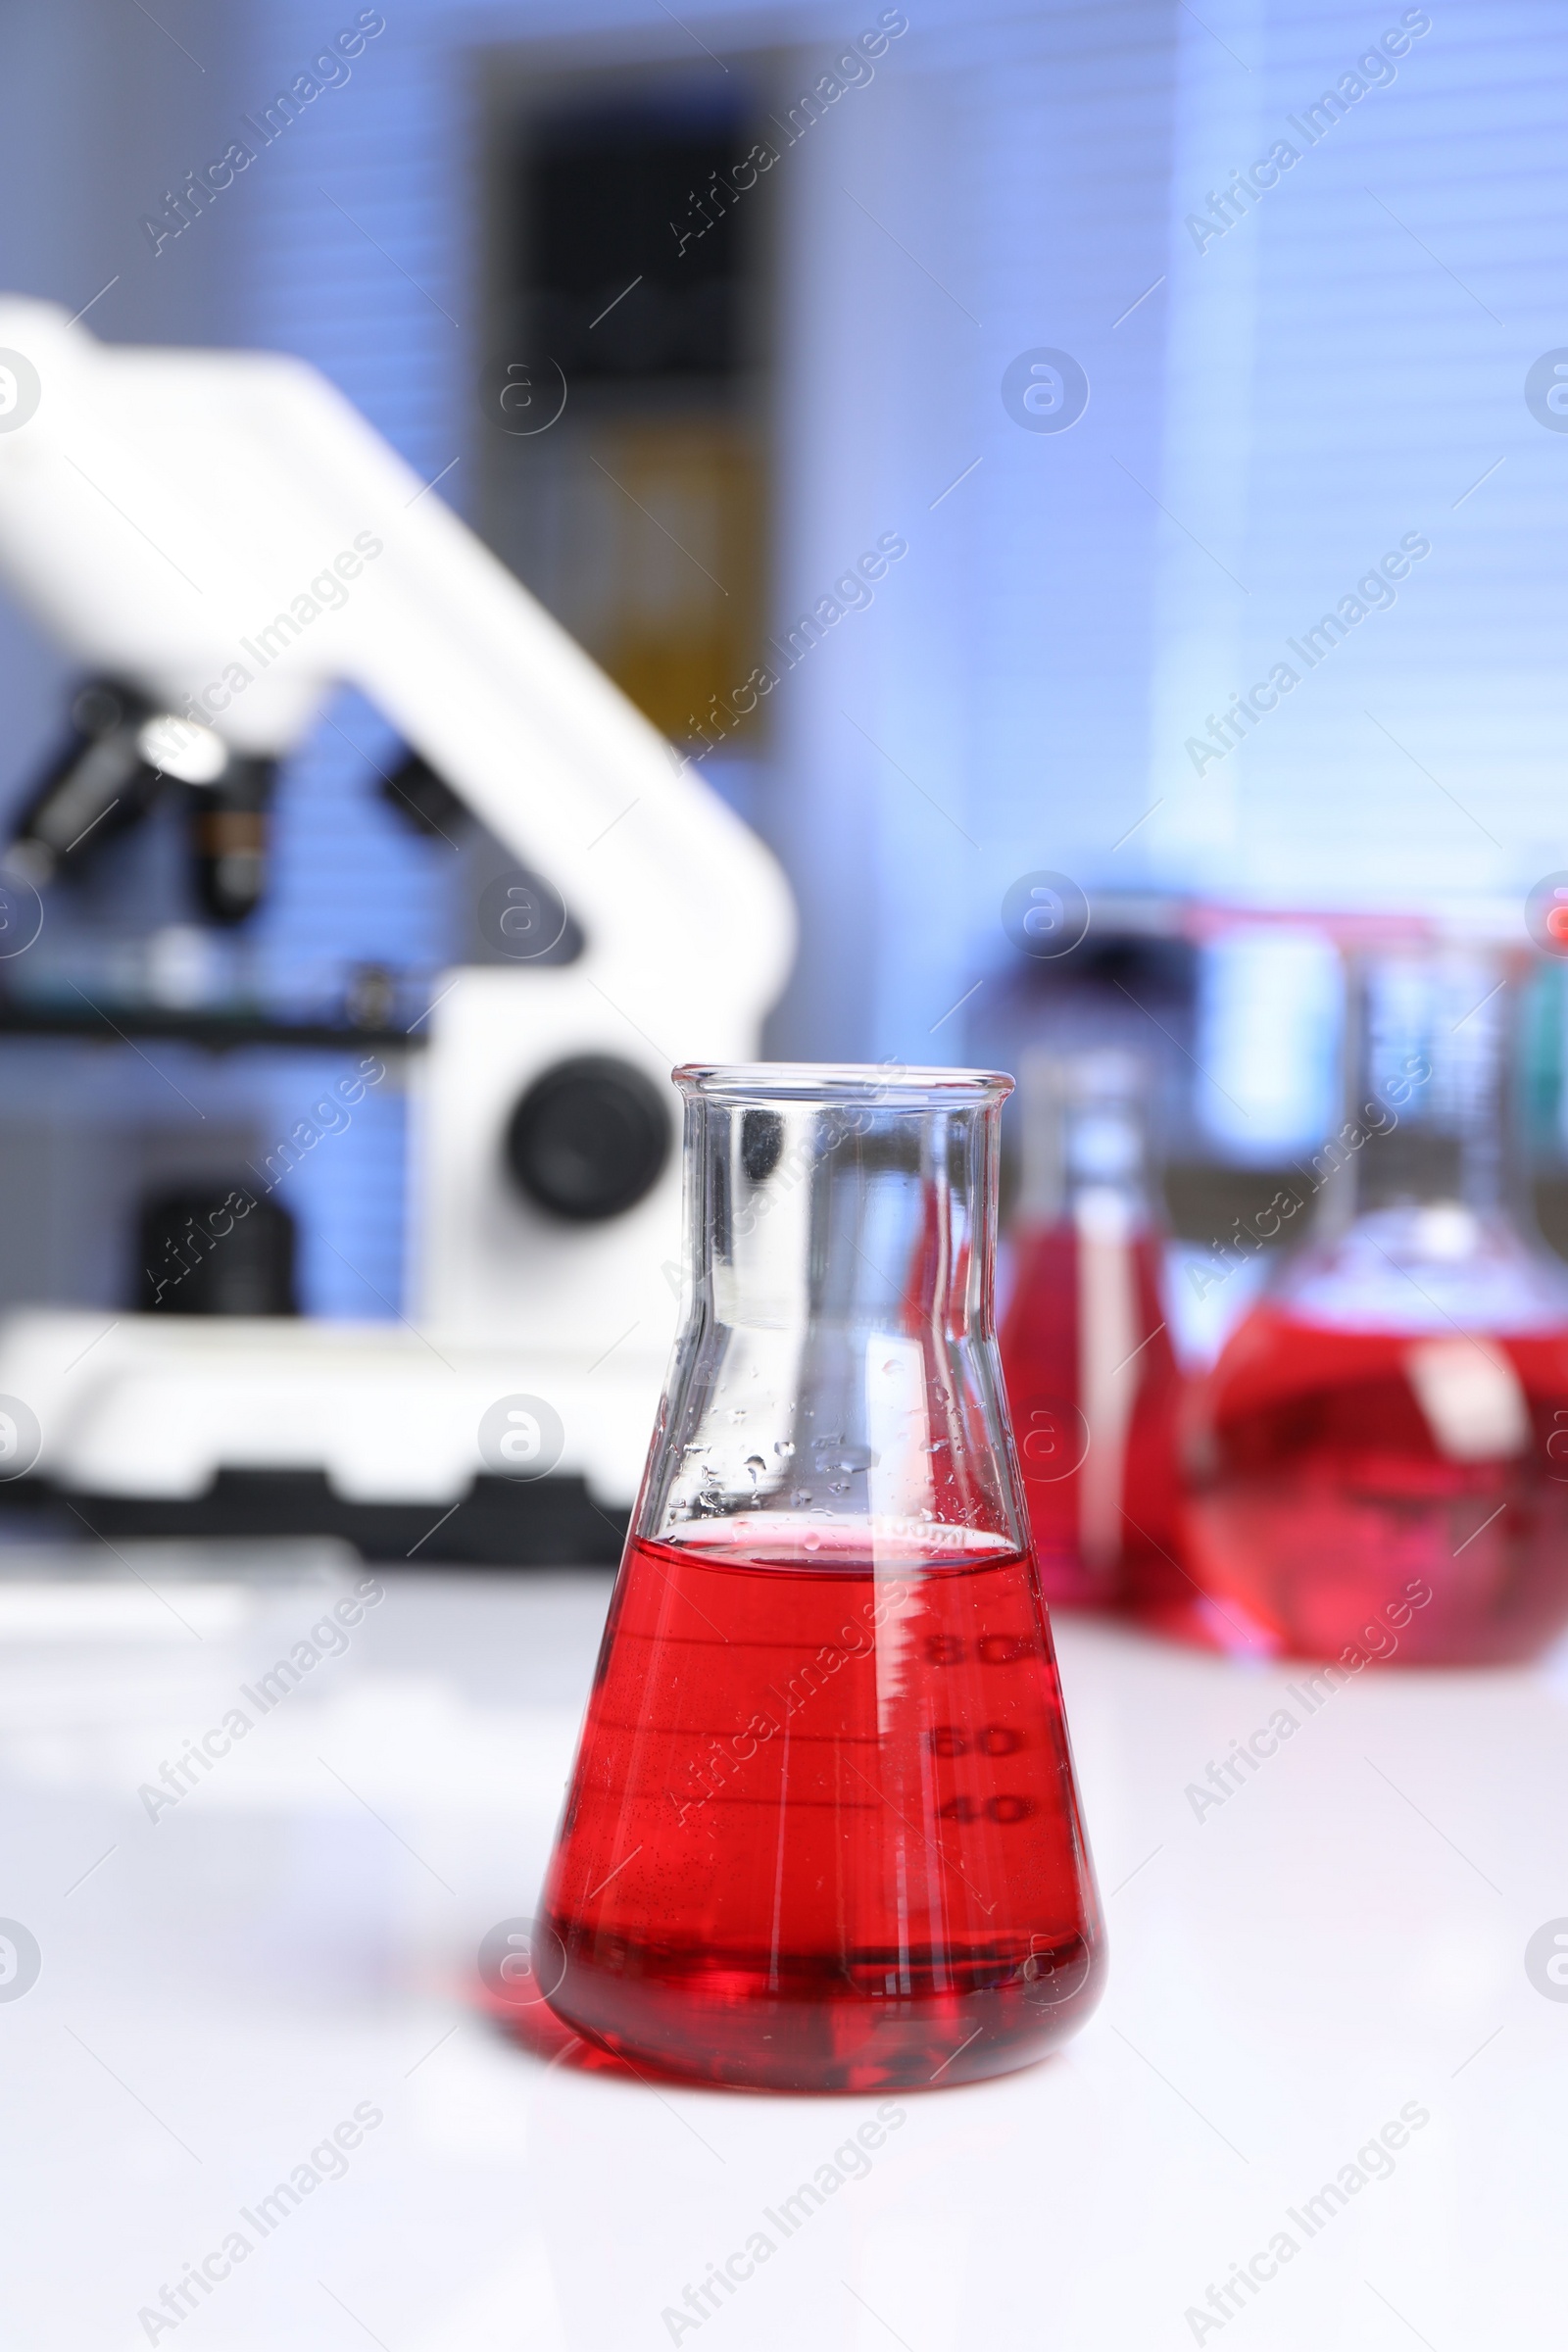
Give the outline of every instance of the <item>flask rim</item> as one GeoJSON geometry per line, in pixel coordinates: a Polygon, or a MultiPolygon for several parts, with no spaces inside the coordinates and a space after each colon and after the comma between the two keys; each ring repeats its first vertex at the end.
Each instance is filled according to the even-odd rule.
{"type": "Polygon", "coordinates": [[[770,1062],[680,1065],[671,1072],[673,1082],[688,1100],[745,1102],[787,1102],[902,1110],[941,1109],[973,1104],[998,1105],[1012,1093],[1015,1081],[1009,1074],[991,1070],[943,1066],[910,1067],[893,1061],[870,1064],[770,1062]]]}

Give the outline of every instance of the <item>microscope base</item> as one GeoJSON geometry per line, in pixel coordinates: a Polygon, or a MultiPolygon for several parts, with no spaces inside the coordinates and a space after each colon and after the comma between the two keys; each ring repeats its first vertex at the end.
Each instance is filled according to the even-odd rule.
{"type": "Polygon", "coordinates": [[[164,1315],[112,1318],[72,1310],[26,1309],[0,1322],[0,1505],[34,1511],[53,1503],[105,1538],[339,1536],[377,1561],[528,1566],[614,1564],[643,1467],[664,1366],[624,1344],[594,1363],[398,1325],[164,1315]],[[534,1451],[536,1473],[505,1474],[518,1420],[534,1451]]]}
{"type": "Polygon", "coordinates": [[[64,1493],[33,1475],[0,1486],[0,1534],[8,1533],[3,1521],[26,1517],[78,1539],[90,1533],[111,1542],[335,1538],[350,1544],[368,1561],[384,1566],[485,1568],[614,1567],[618,1563],[628,1513],[597,1506],[581,1478],[549,1477],[526,1485],[482,1476],[433,1533],[428,1506],[343,1500],[320,1472],[220,1471],[208,1493],[190,1499],[64,1493]]]}

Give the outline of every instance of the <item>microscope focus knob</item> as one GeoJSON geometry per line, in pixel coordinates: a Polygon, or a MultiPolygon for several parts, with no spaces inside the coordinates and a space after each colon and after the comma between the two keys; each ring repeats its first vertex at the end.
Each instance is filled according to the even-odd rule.
{"type": "Polygon", "coordinates": [[[647,1196],[666,1165],[672,1143],[672,1108],[658,1086],[638,1067],[612,1056],[578,1056],[556,1064],[535,1081],[516,1105],[506,1131],[505,1155],[511,1173],[525,1198],[555,1216],[574,1222],[598,1221],[622,1213],[647,1196]]]}

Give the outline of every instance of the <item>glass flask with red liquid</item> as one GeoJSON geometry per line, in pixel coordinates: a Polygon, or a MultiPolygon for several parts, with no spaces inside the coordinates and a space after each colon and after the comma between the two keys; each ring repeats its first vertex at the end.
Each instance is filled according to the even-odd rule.
{"type": "Polygon", "coordinates": [[[1436,945],[1363,952],[1352,966],[1348,1113],[1338,1132],[1300,1172],[1301,1214],[1316,1195],[1316,1228],[1233,1334],[1198,1397],[1186,1448],[1192,1488],[1184,1512],[1184,1559],[1204,1597],[1172,1627],[1220,1645],[1366,1662],[1495,1663],[1532,1657],[1568,1622],[1568,1271],[1537,1236],[1519,1176],[1509,1087],[1516,956],[1436,945]]]}
{"type": "Polygon", "coordinates": [[[1102,1934],[1054,1659],[1005,1412],[993,1319],[999,1115],[1011,1081],[990,1073],[779,1065],[677,1071],[686,1103],[687,1308],[611,1609],[542,1909],[565,1960],[550,2005],[592,2043],[672,2077],[792,2092],[942,2086],[1029,2064],[1077,2031],[1102,1990],[1102,1934]]]}
{"type": "Polygon", "coordinates": [[[1146,1115],[1147,1072],[1132,1054],[1105,1050],[1064,1057],[1031,1056],[1020,1080],[1021,1184],[1014,1223],[1015,1280],[1002,1334],[1002,1355],[1043,1588],[1050,1603],[1104,1607],[1138,1594],[1188,1589],[1175,1562],[1178,1494],[1175,1449],[1178,1372],[1161,1298],[1161,1228],[1151,1204],[1146,1115]]]}

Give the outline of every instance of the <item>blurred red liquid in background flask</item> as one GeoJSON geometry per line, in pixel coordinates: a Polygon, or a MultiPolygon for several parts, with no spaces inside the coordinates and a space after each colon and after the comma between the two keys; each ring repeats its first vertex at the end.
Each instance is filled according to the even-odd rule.
{"type": "Polygon", "coordinates": [[[1526,1659],[1568,1622],[1568,1272],[1537,1237],[1518,1172],[1509,1082],[1514,960],[1451,948],[1364,953],[1352,973],[1348,1098],[1344,1125],[1302,1172],[1301,1195],[1319,1200],[1315,1230],[1232,1336],[1199,1396],[1190,1434],[1184,1559],[1206,1595],[1183,1629],[1215,1643],[1322,1656],[1446,1664],[1526,1659]]]}
{"type": "Polygon", "coordinates": [[[1175,1565],[1177,1497],[1175,1432],[1178,1374],[1161,1298],[1161,1227],[1152,1208],[1145,1107],[1148,1072],[1132,1054],[1109,1049],[1060,1059],[1035,1055],[1024,1065],[1020,1087],[1022,1183],[1014,1223],[1015,1280],[1002,1334],[1002,1355],[1044,1592],[1051,1603],[1104,1606],[1138,1593],[1190,1591],[1175,1565]]]}
{"type": "Polygon", "coordinates": [[[1048,1629],[1008,1436],[993,1322],[998,1123],[1009,1080],[987,1073],[764,1065],[677,1072],[685,1099],[689,1304],[611,1611],[543,1907],[566,1958],[552,2008],[600,2046],[674,2076],[787,2090],[857,2090],[974,2081],[1029,2063],[1075,2032],[1100,1995],[1102,1932],[1048,1629]]]}

